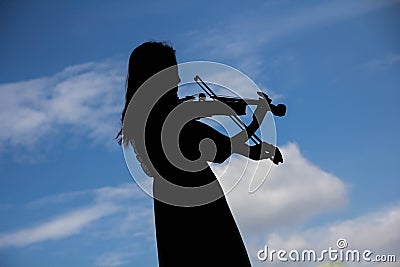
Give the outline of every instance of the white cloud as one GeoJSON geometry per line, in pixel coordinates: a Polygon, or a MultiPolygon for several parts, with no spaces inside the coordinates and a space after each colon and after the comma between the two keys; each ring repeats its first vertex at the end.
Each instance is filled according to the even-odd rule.
{"type": "Polygon", "coordinates": [[[385,58],[370,60],[367,64],[367,65],[371,70],[382,69],[386,67],[400,63],[400,54],[390,54],[384,57],[385,58]]]}
{"type": "MultiPolygon", "coordinates": [[[[284,158],[284,163],[277,166],[273,166],[264,184],[253,194],[248,193],[248,187],[254,172],[258,182],[262,180],[260,176],[265,175],[265,170],[269,168],[270,162],[265,160],[260,162],[250,161],[242,157],[233,157],[229,166],[220,180],[225,190],[232,185],[229,177],[234,177],[244,169],[243,177],[239,184],[226,196],[241,230],[249,233],[253,232],[262,233],[264,228],[268,231],[281,227],[297,225],[314,215],[334,210],[344,206],[348,200],[344,183],[337,177],[322,170],[304,158],[296,144],[290,143],[280,148],[284,158]]],[[[226,166],[213,167],[217,174],[222,173],[226,166]]]]}
{"type": "Polygon", "coordinates": [[[64,193],[58,195],[45,197],[27,204],[27,208],[40,208],[41,212],[45,212],[45,210],[55,204],[60,208],[67,208],[73,210],[52,218],[44,220],[44,222],[18,230],[5,233],[0,233],[0,248],[10,247],[14,246],[21,247],[50,240],[58,240],[75,235],[80,234],[81,230],[86,227],[85,234],[96,233],[101,232],[101,237],[106,239],[122,237],[139,235],[148,240],[152,240],[153,235],[152,231],[151,208],[149,204],[151,199],[145,198],[145,194],[135,184],[122,184],[115,187],[104,187],[96,189],[64,193]],[[102,220],[102,224],[98,223],[94,229],[94,222],[99,222],[103,217],[108,217],[107,220],[102,220]]]}
{"type": "Polygon", "coordinates": [[[129,253],[106,253],[102,255],[96,260],[96,264],[97,266],[108,267],[115,267],[123,265],[129,263],[129,258],[130,258],[135,254],[129,253]]]}
{"type": "Polygon", "coordinates": [[[129,200],[138,199],[142,196],[140,191],[137,186],[131,183],[124,183],[117,186],[111,186],[88,190],[84,190],[69,192],[61,193],[56,195],[46,196],[42,198],[32,201],[25,205],[29,208],[41,208],[56,204],[58,205],[62,203],[69,203],[77,200],[81,201],[85,201],[84,198],[88,201],[93,200],[98,203],[111,203],[115,204],[123,202],[129,200]]]}
{"type": "MultiPolygon", "coordinates": [[[[350,248],[362,250],[371,249],[375,254],[395,254],[399,259],[400,239],[400,205],[373,212],[351,219],[339,221],[323,226],[304,228],[304,223],[315,215],[323,213],[327,213],[344,206],[347,201],[346,186],[339,178],[320,169],[302,156],[296,144],[290,144],[280,147],[285,160],[284,164],[277,166],[273,166],[267,179],[257,192],[253,194],[247,193],[251,175],[257,167],[257,163],[251,160],[246,168],[246,159],[239,157],[233,158],[225,174],[228,177],[233,177],[243,169],[246,169],[243,178],[227,197],[231,208],[245,241],[248,252],[255,266],[265,266],[266,262],[260,262],[256,257],[256,253],[266,245],[271,249],[285,249],[289,251],[293,249],[311,249],[320,250],[335,246],[338,238],[345,238],[348,242],[350,248]]],[[[290,266],[316,266],[317,263],[301,263],[295,262],[290,266]]],[[[221,179],[224,189],[231,185],[228,179],[221,179]]],[[[222,165],[218,167],[214,167],[217,173],[222,173],[225,166],[222,165]]],[[[268,262],[268,266],[281,266],[282,263],[268,262]]],[[[367,266],[397,266],[394,264],[378,265],[372,263],[367,266]]],[[[260,168],[268,168],[268,164],[260,168]]],[[[354,266],[364,266],[359,263],[354,266]]]]}
{"type": "Polygon", "coordinates": [[[91,138],[99,141],[112,140],[118,128],[118,113],[122,110],[124,79],[121,63],[110,60],[97,63],[88,63],[69,67],[52,76],[26,81],[4,84],[0,84],[0,123],[2,130],[0,134],[0,147],[7,145],[22,145],[29,146],[34,144],[39,140],[48,135],[62,130],[61,126],[65,125],[70,126],[68,131],[74,130],[86,132],[91,138]]]}
{"type": "MultiPolygon", "coordinates": [[[[356,249],[362,252],[366,249],[370,250],[374,253],[371,258],[378,254],[385,255],[395,255],[399,260],[400,242],[400,204],[377,212],[372,212],[353,219],[346,220],[334,223],[321,227],[309,228],[303,231],[290,231],[287,233],[272,233],[267,237],[265,237],[264,244],[259,241],[252,240],[250,251],[252,251],[253,261],[258,266],[265,266],[265,262],[261,263],[255,258],[255,252],[267,245],[271,249],[284,249],[288,251],[295,249],[299,250],[306,249],[315,249],[317,252],[330,247],[337,249],[336,241],[340,238],[345,238],[348,244],[348,249],[356,249]]],[[[345,263],[346,266],[398,266],[395,264],[386,263],[380,265],[375,263],[345,263]]],[[[297,263],[292,266],[315,266],[315,263],[297,263]]],[[[267,262],[271,266],[276,266],[278,263],[267,262]]]]}
{"type": "Polygon", "coordinates": [[[64,238],[73,235],[78,234],[82,228],[88,225],[94,221],[118,211],[117,207],[110,205],[95,205],[90,207],[80,209],[63,215],[50,220],[37,226],[32,227],[14,232],[0,235],[0,248],[12,246],[24,246],[39,242],[64,238]]]}
{"type": "MultiPolygon", "coordinates": [[[[257,167],[256,162],[250,161],[247,167],[245,165],[246,159],[239,157],[233,159],[225,174],[228,177],[232,177],[242,169],[247,168],[242,179],[227,197],[231,208],[246,244],[248,252],[255,266],[265,266],[266,262],[260,262],[256,257],[256,253],[266,245],[271,249],[284,249],[288,251],[295,249],[314,249],[318,251],[336,246],[336,241],[340,238],[345,238],[348,242],[350,248],[362,250],[370,248],[375,254],[396,254],[399,259],[400,239],[400,205],[373,212],[351,219],[339,221],[323,226],[304,228],[304,223],[315,215],[329,212],[344,206],[347,201],[346,186],[339,178],[320,169],[302,156],[296,144],[289,144],[281,148],[285,161],[283,165],[273,166],[267,179],[257,192],[253,194],[247,193],[251,175],[257,167]]],[[[290,266],[316,266],[318,263],[301,263],[295,262],[290,266]]],[[[230,186],[229,180],[223,178],[222,183],[225,189],[230,186]]],[[[218,167],[214,167],[217,173],[221,173],[225,166],[222,165],[218,167]]],[[[268,262],[268,266],[281,266],[282,263],[268,262]]],[[[395,264],[376,265],[371,263],[367,266],[395,266],[395,264]]],[[[359,263],[354,266],[364,266],[359,263]]],[[[262,167],[267,168],[268,165],[262,167]]]]}

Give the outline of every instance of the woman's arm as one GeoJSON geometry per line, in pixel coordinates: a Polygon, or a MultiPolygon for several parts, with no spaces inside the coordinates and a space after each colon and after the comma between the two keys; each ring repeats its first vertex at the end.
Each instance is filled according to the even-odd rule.
{"type": "Polygon", "coordinates": [[[269,110],[266,101],[259,101],[259,103],[256,109],[253,114],[251,123],[247,126],[240,132],[231,138],[233,147],[237,147],[239,151],[243,149],[243,147],[249,138],[254,135],[255,132],[257,131],[267,112],[269,110]]]}
{"type": "Polygon", "coordinates": [[[201,140],[207,140],[209,146],[205,145],[201,148],[202,145],[199,143],[200,149],[204,149],[203,152],[211,152],[208,150],[215,149],[215,153],[205,153],[211,155],[216,155],[212,158],[210,157],[207,161],[218,163],[223,163],[230,155],[234,153],[242,155],[254,160],[270,159],[276,164],[282,163],[283,159],[281,154],[278,148],[272,145],[265,142],[260,143],[256,145],[250,146],[243,142],[237,143],[233,143],[231,138],[221,133],[209,126],[201,122],[196,121],[196,131],[199,136],[201,140]],[[213,144],[209,143],[212,142],[213,144]]]}
{"type": "Polygon", "coordinates": [[[281,153],[278,147],[275,147],[274,145],[264,142],[251,146],[249,146],[246,144],[238,149],[235,149],[233,152],[247,157],[253,160],[257,160],[268,159],[272,160],[274,164],[284,163],[283,162],[283,158],[281,153]]]}

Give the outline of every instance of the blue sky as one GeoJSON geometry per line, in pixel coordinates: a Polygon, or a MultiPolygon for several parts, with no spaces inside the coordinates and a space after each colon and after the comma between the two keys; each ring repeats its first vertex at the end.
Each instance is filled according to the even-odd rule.
{"type": "MultiPolygon", "coordinates": [[[[400,129],[397,116],[399,112],[400,56],[399,19],[400,3],[395,1],[270,1],[243,3],[205,1],[201,3],[152,1],[137,3],[133,1],[3,1],[1,5],[0,82],[0,266],[156,266],[156,256],[151,199],[135,186],[126,166],[122,152],[113,139],[119,127],[119,116],[123,103],[124,82],[129,54],[134,47],[147,40],[169,40],[177,51],[178,62],[205,60],[220,62],[236,68],[248,75],[263,90],[274,95],[288,106],[287,117],[276,120],[278,144],[284,152],[285,164],[273,169],[267,181],[257,193],[259,198],[246,195],[240,186],[228,198],[255,266],[264,266],[254,258],[256,251],[266,243],[279,247],[328,247],[339,236],[346,237],[350,244],[398,254],[400,242],[400,218],[398,157],[400,129]]],[[[240,159],[232,157],[233,170],[240,169],[240,159]]]]}

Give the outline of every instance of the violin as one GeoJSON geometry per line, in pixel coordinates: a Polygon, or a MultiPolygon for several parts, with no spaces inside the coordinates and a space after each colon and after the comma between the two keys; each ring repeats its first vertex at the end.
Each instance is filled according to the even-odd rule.
{"type": "Polygon", "coordinates": [[[269,111],[274,115],[280,117],[285,116],[286,112],[286,106],[283,104],[274,105],[272,101],[265,93],[261,92],[256,93],[261,97],[257,99],[242,98],[227,96],[220,96],[216,95],[212,89],[197,75],[194,78],[195,81],[199,86],[205,93],[200,93],[197,98],[193,95],[182,98],[178,100],[179,104],[186,102],[190,102],[194,106],[199,102],[198,106],[201,106],[205,108],[212,107],[214,102],[216,101],[224,104],[230,108],[234,114],[227,114],[218,112],[212,115],[246,115],[246,107],[250,105],[258,105],[262,101],[268,101],[269,111]],[[206,93],[209,97],[207,100],[206,93]]]}
{"type": "MultiPolygon", "coordinates": [[[[210,117],[216,115],[228,115],[241,130],[246,130],[247,128],[246,124],[238,117],[241,115],[246,115],[246,107],[252,105],[259,105],[261,101],[265,103],[265,101],[269,104],[266,105],[267,111],[271,112],[274,116],[283,117],[286,113],[286,106],[283,104],[274,105],[269,97],[264,92],[257,92],[260,98],[256,99],[241,98],[237,97],[219,96],[197,75],[195,75],[194,80],[204,92],[199,94],[197,100],[194,95],[185,97],[178,100],[178,104],[185,105],[190,105],[190,108],[199,110],[199,117],[210,117]]],[[[264,152],[268,154],[270,159],[276,164],[284,162],[282,156],[278,148],[263,141],[254,133],[250,138],[254,144],[262,144],[264,152]]]]}

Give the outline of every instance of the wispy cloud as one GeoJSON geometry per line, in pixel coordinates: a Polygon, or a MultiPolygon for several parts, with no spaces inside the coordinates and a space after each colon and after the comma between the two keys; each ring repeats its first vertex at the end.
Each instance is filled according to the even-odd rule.
{"type": "Polygon", "coordinates": [[[400,63],[400,54],[389,54],[383,58],[370,60],[367,64],[367,65],[371,70],[382,69],[386,67],[389,67],[396,64],[400,63]]]}
{"type": "Polygon", "coordinates": [[[61,193],[56,195],[48,196],[35,200],[30,202],[25,205],[28,208],[41,208],[46,207],[50,205],[57,205],[70,202],[75,200],[79,198],[80,197],[85,197],[92,192],[89,190],[83,190],[81,191],[69,192],[61,193]]]}
{"type": "Polygon", "coordinates": [[[102,255],[97,258],[96,263],[97,266],[106,267],[115,267],[127,264],[130,262],[130,258],[131,258],[136,255],[134,254],[136,253],[123,253],[116,252],[112,253],[106,253],[102,255]]]}
{"type": "MultiPolygon", "coordinates": [[[[34,208],[40,207],[42,213],[46,214],[46,209],[55,204],[60,208],[68,209],[73,210],[57,216],[45,219],[35,225],[26,227],[18,230],[4,233],[0,233],[0,248],[11,247],[15,246],[20,247],[51,240],[60,240],[67,237],[80,234],[82,229],[86,228],[86,232],[101,231],[102,238],[110,239],[124,236],[128,233],[133,236],[139,233],[146,239],[148,235],[152,236],[151,229],[151,210],[148,204],[150,200],[146,201],[145,195],[138,187],[133,184],[121,184],[120,186],[114,187],[104,187],[96,189],[65,193],[40,199],[27,204],[27,207],[34,208]],[[100,227],[93,228],[94,223],[98,222],[105,217],[108,217],[100,227]]],[[[152,240],[149,236],[148,240],[152,240]]]]}
{"type": "Polygon", "coordinates": [[[296,34],[333,23],[368,13],[372,11],[391,6],[400,3],[396,0],[382,1],[369,1],[324,1],[317,4],[304,3],[302,8],[293,9],[287,6],[289,4],[285,2],[279,3],[285,11],[278,14],[270,12],[268,6],[258,8],[250,13],[246,12],[240,17],[234,16],[230,19],[225,19],[210,30],[199,32],[191,32],[190,35],[203,37],[196,44],[194,48],[197,52],[208,58],[214,58],[229,63],[234,64],[247,73],[249,73],[253,76],[261,75],[262,67],[265,63],[262,58],[269,43],[282,41],[283,38],[291,34],[296,34]]]}
{"type": "Polygon", "coordinates": [[[60,134],[64,131],[69,132],[83,132],[93,139],[99,141],[112,140],[118,127],[118,113],[121,109],[123,98],[123,92],[124,80],[121,62],[117,62],[113,60],[107,60],[103,62],[83,64],[69,67],[52,76],[26,81],[4,84],[0,84],[0,123],[2,130],[0,134],[0,148],[18,145],[29,146],[33,145],[45,137],[55,133],[60,134]],[[67,130],[61,126],[68,126],[67,130]]]}
{"type": "Polygon", "coordinates": [[[14,232],[0,235],[0,248],[12,246],[24,246],[49,240],[54,240],[63,238],[77,234],[86,226],[87,226],[94,221],[111,214],[118,210],[117,206],[109,205],[95,205],[90,207],[84,208],[59,216],[37,226],[31,227],[14,232]]]}

